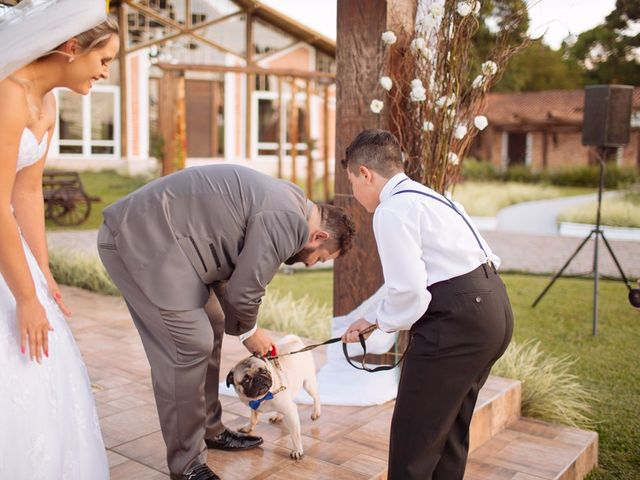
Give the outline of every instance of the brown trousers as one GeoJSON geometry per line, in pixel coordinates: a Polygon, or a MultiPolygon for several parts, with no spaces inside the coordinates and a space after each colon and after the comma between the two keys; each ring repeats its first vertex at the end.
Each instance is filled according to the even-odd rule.
{"type": "Polygon", "coordinates": [[[479,391],[486,380],[494,363],[504,353],[511,339],[513,328],[513,316],[506,290],[498,274],[489,266],[485,265],[467,274],[432,285],[429,289],[432,299],[427,311],[410,330],[411,342],[403,364],[396,403],[391,426],[389,469],[388,480],[463,480],[469,444],[469,427],[479,391]]]}
{"type": "MultiPolygon", "coordinates": [[[[117,251],[112,236],[107,227],[103,225],[98,234],[98,249],[101,259],[113,281],[122,293],[140,336],[150,364],[153,388],[162,432],[167,449],[167,460],[170,471],[175,474],[182,474],[198,463],[205,463],[207,450],[204,439],[213,437],[225,430],[221,420],[222,409],[218,396],[220,357],[224,330],[224,314],[216,294],[221,295],[220,289],[212,290],[208,303],[200,309],[188,311],[168,311],[160,309],[147,298],[132,278],[117,251]]],[[[171,281],[171,279],[158,279],[158,281],[171,281]]]]}

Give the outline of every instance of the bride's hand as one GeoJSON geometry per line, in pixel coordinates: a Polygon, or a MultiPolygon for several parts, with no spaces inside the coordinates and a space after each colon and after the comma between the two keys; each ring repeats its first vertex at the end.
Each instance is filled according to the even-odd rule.
{"type": "Polygon", "coordinates": [[[24,300],[17,303],[17,315],[20,331],[20,338],[21,352],[25,354],[27,342],[29,347],[29,353],[31,360],[35,360],[40,363],[42,359],[42,354],[48,357],[49,353],[48,342],[48,332],[53,329],[49,323],[45,310],[40,303],[36,296],[32,299],[24,300]]]}
{"type": "Polygon", "coordinates": [[[64,315],[68,317],[71,316],[71,312],[63,301],[58,284],[57,283],[50,272],[46,272],[45,275],[49,291],[52,296],[64,315]]]}

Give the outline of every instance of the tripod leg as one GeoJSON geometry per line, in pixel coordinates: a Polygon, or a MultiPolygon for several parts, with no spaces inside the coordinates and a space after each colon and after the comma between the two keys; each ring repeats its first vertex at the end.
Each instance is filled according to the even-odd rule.
{"type": "Polygon", "coordinates": [[[621,266],[611,246],[607,240],[603,231],[600,234],[610,254],[613,259],[615,264],[617,267],[622,279],[629,290],[632,288],[629,286],[629,281],[625,275],[621,266]]]}
{"type": "Polygon", "coordinates": [[[532,309],[536,306],[546,293],[560,276],[583,247],[591,237],[594,234],[595,230],[592,230],[586,238],[582,242],[577,248],[571,256],[562,267],[554,276],[550,282],[540,294],[532,304],[532,309]]]}
{"type": "Polygon", "coordinates": [[[599,249],[599,236],[603,233],[598,227],[595,231],[594,256],[593,262],[594,282],[593,305],[593,312],[592,333],[595,337],[597,333],[598,311],[599,287],[599,255],[598,257],[599,249]]]}

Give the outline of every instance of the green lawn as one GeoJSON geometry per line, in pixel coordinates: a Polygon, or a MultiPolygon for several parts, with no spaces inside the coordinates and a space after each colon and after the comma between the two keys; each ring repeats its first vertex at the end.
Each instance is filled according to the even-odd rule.
{"type": "Polygon", "coordinates": [[[149,179],[141,177],[128,177],[120,175],[113,171],[103,171],[101,172],[81,172],[80,174],[84,189],[90,197],[100,197],[100,202],[92,203],[90,215],[86,222],[78,226],[72,227],[62,227],[56,224],[52,220],[47,220],[46,227],[49,230],[72,229],[96,229],[102,224],[102,210],[107,206],[130,192],[135,190],[149,181],[149,179]]]}
{"type": "MultiPolygon", "coordinates": [[[[600,468],[590,476],[590,480],[604,480],[640,479],[640,368],[639,364],[640,334],[640,311],[635,311],[627,302],[627,291],[621,281],[604,281],[600,283],[598,336],[592,337],[592,281],[581,279],[560,279],[535,309],[530,308],[532,302],[548,282],[548,277],[524,275],[504,274],[503,278],[508,288],[516,319],[514,339],[520,343],[529,339],[539,340],[544,353],[560,356],[567,354],[576,360],[573,371],[595,394],[599,401],[594,406],[594,415],[600,437],[600,468]]],[[[291,275],[277,275],[268,289],[282,293],[290,290],[294,297],[307,295],[319,303],[331,304],[333,281],[333,273],[329,270],[317,271],[297,271],[291,275]]]]}

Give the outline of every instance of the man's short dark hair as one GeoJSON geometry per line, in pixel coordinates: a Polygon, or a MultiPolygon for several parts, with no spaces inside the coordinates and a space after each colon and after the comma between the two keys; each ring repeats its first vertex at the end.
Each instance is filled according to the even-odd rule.
{"type": "Polygon", "coordinates": [[[329,251],[333,252],[339,250],[342,256],[351,249],[353,238],[355,234],[355,225],[350,215],[342,208],[327,204],[317,204],[319,210],[321,222],[321,228],[330,232],[330,238],[324,243],[329,251]]]}
{"type": "Polygon", "coordinates": [[[398,139],[389,131],[377,129],[368,129],[359,133],[347,148],[345,157],[341,162],[343,167],[350,170],[354,175],[359,176],[359,166],[364,166],[378,173],[386,178],[390,178],[397,173],[403,171],[403,165],[401,148],[398,139]]]}

